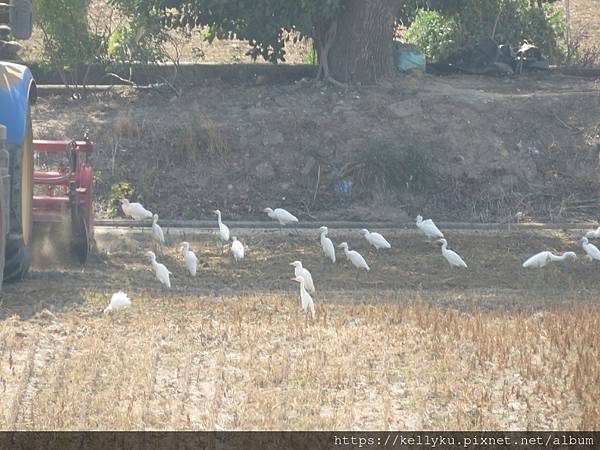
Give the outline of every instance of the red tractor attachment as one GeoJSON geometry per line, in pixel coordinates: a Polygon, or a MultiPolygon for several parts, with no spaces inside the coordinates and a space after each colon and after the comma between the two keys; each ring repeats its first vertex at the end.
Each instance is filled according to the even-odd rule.
{"type": "Polygon", "coordinates": [[[57,225],[61,227],[73,253],[82,264],[86,262],[94,232],[92,184],[92,167],[88,160],[89,155],[93,152],[93,145],[85,134],[83,141],[57,141],[33,140],[35,170],[34,175],[33,219],[35,223],[57,225]]]}

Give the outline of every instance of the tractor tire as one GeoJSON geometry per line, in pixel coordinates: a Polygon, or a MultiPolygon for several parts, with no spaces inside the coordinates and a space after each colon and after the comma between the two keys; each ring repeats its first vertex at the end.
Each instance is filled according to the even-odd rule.
{"type": "Polygon", "coordinates": [[[23,279],[29,268],[31,261],[31,248],[33,224],[33,137],[30,110],[28,108],[27,115],[26,131],[22,144],[9,146],[10,158],[11,189],[10,200],[10,229],[6,241],[5,261],[3,273],[5,282],[17,281],[23,279]]]}
{"type": "Polygon", "coordinates": [[[4,212],[7,207],[5,204],[4,189],[4,184],[0,181],[0,289],[2,285],[4,277],[5,257],[6,241],[6,224],[4,219],[5,217],[4,212]]]}

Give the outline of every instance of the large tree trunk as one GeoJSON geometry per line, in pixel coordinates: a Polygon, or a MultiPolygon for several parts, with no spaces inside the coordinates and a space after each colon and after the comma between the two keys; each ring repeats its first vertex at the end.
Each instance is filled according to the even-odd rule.
{"type": "Polygon", "coordinates": [[[394,12],[395,2],[391,0],[346,0],[344,8],[336,20],[327,24],[322,24],[321,32],[317,34],[317,47],[320,64],[320,76],[331,81],[345,83],[373,83],[383,78],[389,77],[394,70],[393,46],[394,26],[394,12]]]}

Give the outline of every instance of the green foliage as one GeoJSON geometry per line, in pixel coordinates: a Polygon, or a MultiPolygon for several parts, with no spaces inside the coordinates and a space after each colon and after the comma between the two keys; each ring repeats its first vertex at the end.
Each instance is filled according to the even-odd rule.
{"type": "Polygon", "coordinates": [[[411,25],[404,36],[405,40],[418,46],[430,61],[435,62],[448,56],[457,48],[456,39],[458,28],[454,18],[444,16],[440,13],[436,11],[426,10],[421,9],[417,13],[411,25]]]}
{"type": "Polygon", "coordinates": [[[315,45],[313,45],[305,56],[304,59],[304,63],[307,64],[314,65],[318,65],[318,58],[316,50],[314,46],[315,45]]]}
{"type": "Polygon", "coordinates": [[[293,31],[298,32],[301,37],[306,36],[315,37],[340,10],[346,0],[300,0],[296,1],[282,0],[196,0],[192,2],[184,0],[110,0],[113,4],[137,17],[151,18],[160,17],[165,28],[191,30],[198,27],[208,27],[208,31],[204,34],[204,39],[210,42],[216,38],[222,39],[235,37],[249,42],[250,46],[248,53],[253,59],[260,57],[271,62],[285,61],[285,42],[290,38],[289,33],[293,31]]]}
{"type": "Polygon", "coordinates": [[[136,63],[142,63],[144,64],[165,61],[166,55],[163,45],[167,39],[166,33],[159,19],[155,16],[146,17],[142,16],[133,16],[127,24],[116,29],[111,35],[108,42],[108,58],[113,62],[125,64],[136,63]]]}
{"type": "Polygon", "coordinates": [[[529,0],[458,0],[448,1],[434,0],[429,3],[434,10],[419,10],[416,15],[405,36],[406,40],[420,46],[430,60],[436,61],[443,58],[453,51],[475,46],[486,36],[493,37],[496,42],[517,47],[525,40],[539,47],[545,55],[550,56],[556,63],[563,59],[565,27],[563,14],[553,5],[546,4],[543,9],[530,6],[529,0]]]}
{"type": "Polygon", "coordinates": [[[108,217],[113,218],[118,217],[121,211],[121,206],[120,199],[126,198],[127,199],[131,199],[134,194],[135,190],[129,183],[125,182],[118,182],[120,183],[112,184],[108,200],[108,217]]]}
{"type": "Polygon", "coordinates": [[[87,18],[89,0],[35,0],[35,19],[42,32],[43,38],[43,55],[60,73],[66,85],[70,84],[68,75],[73,74],[73,79],[77,79],[78,72],[80,65],[94,62],[98,60],[104,52],[106,44],[101,37],[90,32],[87,18]]]}

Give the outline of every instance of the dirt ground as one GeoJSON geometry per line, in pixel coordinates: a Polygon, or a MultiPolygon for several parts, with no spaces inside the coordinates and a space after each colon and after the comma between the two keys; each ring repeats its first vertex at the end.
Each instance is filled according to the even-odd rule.
{"type": "Polygon", "coordinates": [[[341,90],[306,79],[288,84],[254,83],[228,84],[209,79],[187,88],[180,98],[170,90],[146,92],[123,87],[76,102],[59,97],[41,98],[33,111],[35,137],[51,139],[80,136],[88,129],[97,147],[93,158],[98,217],[106,216],[111,186],[126,181],[135,191],[135,198],[166,219],[209,219],[216,207],[233,219],[263,217],[262,208],[272,205],[285,207],[302,219],[405,221],[420,212],[453,221],[515,221],[534,217],[543,221],[594,220],[600,212],[596,199],[600,186],[599,157],[600,133],[600,88],[596,80],[539,73],[519,77],[505,77],[404,75],[378,85],[341,90]],[[343,183],[353,183],[348,190],[343,183]]]}
{"type": "Polygon", "coordinates": [[[74,265],[51,266],[46,255],[37,255],[37,264],[27,281],[4,288],[0,310],[0,429],[223,429],[600,429],[598,335],[600,279],[596,276],[597,264],[584,259],[578,243],[582,231],[492,232],[446,231],[450,247],[462,255],[470,269],[452,269],[443,261],[439,248],[413,230],[383,231],[393,245],[391,251],[371,252],[357,230],[329,230],[335,244],[345,240],[364,255],[372,271],[359,277],[340,252],[335,265],[323,258],[315,231],[233,230],[247,248],[247,258],[237,265],[220,248],[209,229],[181,235],[170,229],[162,260],[173,273],[171,290],[166,290],[156,281],[144,253],[150,245],[149,234],[119,230],[98,230],[98,251],[84,270],[74,265]],[[316,286],[316,321],[309,320],[298,312],[298,287],[290,278],[293,272],[290,262],[298,258],[311,270],[316,286]],[[524,270],[519,266],[528,256],[540,250],[577,251],[579,259],[538,270],[524,270]],[[186,238],[200,259],[200,271],[195,279],[187,276],[177,245],[186,238]],[[101,314],[112,293],[122,289],[132,298],[132,308],[112,314],[101,314]]]}

